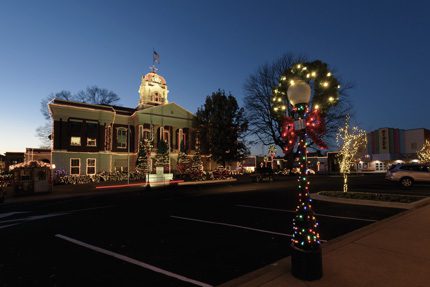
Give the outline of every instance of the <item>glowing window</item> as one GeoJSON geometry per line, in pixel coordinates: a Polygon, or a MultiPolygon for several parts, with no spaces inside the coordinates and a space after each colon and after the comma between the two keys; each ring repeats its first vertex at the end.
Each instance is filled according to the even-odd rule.
{"type": "Polygon", "coordinates": [[[72,136],[70,140],[70,145],[73,146],[81,146],[81,137],[76,136],[72,136]]]}
{"type": "Polygon", "coordinates": [[[87,138],[87,146],[95,147],[96,145],[96,139],[94,138],[87,138]]]}

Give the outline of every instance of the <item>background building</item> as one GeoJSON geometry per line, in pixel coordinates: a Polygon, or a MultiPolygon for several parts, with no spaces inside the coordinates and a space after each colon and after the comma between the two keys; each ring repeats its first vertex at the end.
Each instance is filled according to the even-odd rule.
{"type": "Polygon", "coordinates": [[[24,155],[24,160],[25,162],[34,161],[41,161],[47,163],[51,163],[51,149],[35,148],[26,148],[26,151],[24,155]]]}
{"type": "Polygon", "coordinates": [[[4,159],[5,171],[9,171],[9,166],[19,163],[25,162],[24,161],[24,153],[22,152],[6,152],[4,156],[4,159]]]}
{"type": "Polygon", "coordinates": [[[385,171],[388,165],[393,163],[410,162],[418,161],[417,156],[417,150],[419,150],[425,142],[426,139],[430,141],[430,130],[422,128],[412,129],[407,129],[381,128],[367,134],[367,153],[363,158],[359,165],[360,169],[372,171],[385,171]]]}

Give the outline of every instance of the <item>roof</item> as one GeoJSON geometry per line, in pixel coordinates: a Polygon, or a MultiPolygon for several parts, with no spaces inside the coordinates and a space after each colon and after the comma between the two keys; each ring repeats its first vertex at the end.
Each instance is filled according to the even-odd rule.
{"type": "Polygon", "coordinates": [[[148,73],[142,78],[147,81],[153,82],[153,78],[156,77],[160,78],[161,84],[166,85],[166,81],[164,77],[154,72],[150,72],[148,73]]]}
{"type": "Polygon", "coordinates": [[[110,111],[114,111],[120,114],[128,115],[132,115],[136,110],[135,108],[131,108],[112,105],[90,104],[88,103],[76,102],[58,99],[54,99],[52,103],[56,104],[72,106],[77,107],[90,108],[100,110],[110,111]]]}
{"type": "Polygon", "coordinates": [[[30,161],[26,162],[20,163],[13,165],[12,165],[8,168],[11,170],[18,168],[29,168],[44,167],[51,168],[51,164],[40,161],[30,161]]]}

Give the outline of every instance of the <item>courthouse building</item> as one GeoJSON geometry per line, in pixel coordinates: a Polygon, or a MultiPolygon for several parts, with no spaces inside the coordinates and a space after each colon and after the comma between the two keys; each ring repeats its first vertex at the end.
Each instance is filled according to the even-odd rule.
{"type": "Polygon", "coordinates": [[[51,136],[52,142],[52,163],[59,169],[65,170],[68,175],[91,175],[103,171],[134,171],[139,141],[145,138],[154,139],[154,149],[151,156],[155,155],[157,143],[162,139],[167,142],[170,150],[170,169],[175,170],[178,151],[182,141],[188,154],[193,153],[196,134],[193,128],[195,116],[190,112],[175,103],[169,103],[168,98],[169,91],[165,78],[153,71],[142,77],[139,91],[139,100],[136,108],[129,108],[110,105],[98,105],[55,99],[48,105],[53,122],[53,128],[51,136]]]}

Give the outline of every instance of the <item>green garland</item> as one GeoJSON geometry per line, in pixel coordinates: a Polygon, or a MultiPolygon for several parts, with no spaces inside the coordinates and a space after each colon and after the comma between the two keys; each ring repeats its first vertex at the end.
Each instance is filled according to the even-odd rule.
{"type": "Polygon", "coordinates": [[[300,80],[307,82],[312,87],[312,103],[309,104],[315,109],[318,109],[323,116],[330,108],[338,103],[339,97],[340,84],[329,69],[327,64],[319,60],[317,60],[312,62],[298,63],[289,68],[281,77],[278,86],[273,91],[272,105],[275,113],[285,113],[286,109],[290,111],[292,107],[287,98],[287,91],[290,86],[295,84],[295,81],[300,80]]]}

